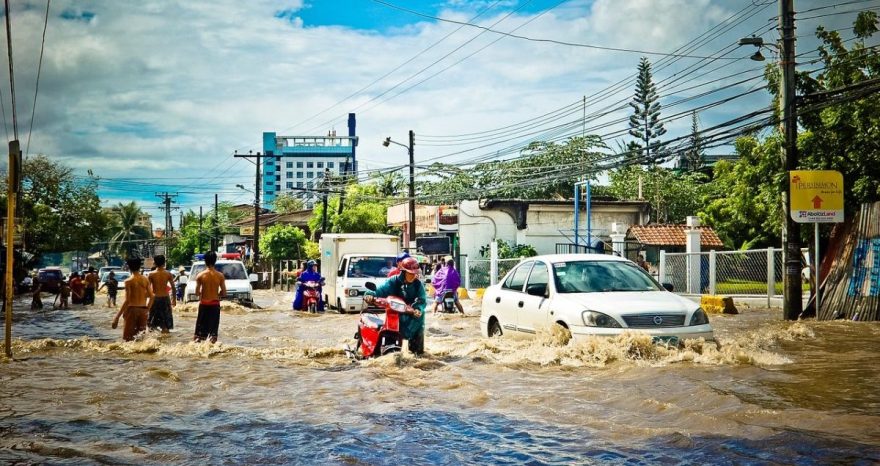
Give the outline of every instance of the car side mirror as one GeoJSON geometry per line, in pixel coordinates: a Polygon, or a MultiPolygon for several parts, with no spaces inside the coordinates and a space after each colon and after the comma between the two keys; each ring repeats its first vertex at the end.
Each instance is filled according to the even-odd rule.
{"type": "Polygon", "coordinates": [[[527,294],[533,296],[548,297],[547,290],[547,285],[535,284],[533,285],[528,285],[526,289],[527,294]]]}
{"type": "Polygon", "coordinates": [[[366,282],[364,286],[369,290],[372,291],[376,291],[377,288],[375,283],[371,282],[366,282]]]}
{"type": "Polygon", "coordinates": [[[670,292],[673,292],[674,290],[674,285],[670,283],[663,283],[662,285],[664,289],[665,289],[670,292]]]}
{"type": "Polygon", "coordinates": [[[259,280],[258,274],[252,273],[248,276],[250,282],[258,282],[259,280]]]}
{"type": "Polygon", "coordinates": [[[338,270],[337,272],[337,276],[340,277],[342,277],[344,275],[344,271],[342,270],[338,270]]]}

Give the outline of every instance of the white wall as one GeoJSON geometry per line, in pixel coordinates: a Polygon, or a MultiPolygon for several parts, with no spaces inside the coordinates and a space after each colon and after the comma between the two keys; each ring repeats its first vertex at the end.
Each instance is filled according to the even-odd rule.
{"type": "MultiPolygon", "coordinates": [[[[573,205],[533,204],[528,207],[527,218],[527,229],[517,230],[514,219],[504,211],[493,209],[479,209],[479,201],[463,201],[460,206],[459,214],[460,228],[460,252],[472,258],[480,258],[479,249],[497,238],[516,244],[528,244],[534,247],[539,254],[555,254],[557,243],[570,243],[573,236],[574,218],[573,205]]],[[[610,243],[611,224],[615,222],[626,226],[640,224],[645,219],[638,205],[605,204],[595,203],[591,208],[592,220],[591,225],[593,236],[610,243]]],[[[585,210],[581,210],[579,235],[586,235],[586,218],[585,210]]]]}

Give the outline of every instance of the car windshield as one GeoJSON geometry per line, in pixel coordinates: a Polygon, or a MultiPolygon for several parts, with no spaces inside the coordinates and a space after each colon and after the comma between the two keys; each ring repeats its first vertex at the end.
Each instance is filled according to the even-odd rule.
{"type": "Polygon", "coordinates": [[[59,270],[47,270],[45,271],[40,271],[38,275],[40,280],[52,279],[57,280],[62,280],[62,272],[59,270]]]}
{"type": "Polygon", "coordinates": [[[635,264],[619,261],[571,261],[553,263],[554,278],[557,291],[561,293],[578,293],[632,291],[655,291],[661,289],[654,280],[635,264]]]}
{"type": "MultiPolygon", "coordinates": [[[[231,263],[220,263],[216,264],[215,269],[223,274],[227,280],[248,280],[247,274],[242,264],[233,262],[231,263]]],[[[204,263],[193,265],[191,271],[192,271],[191,275],[195,277],[200,273],[205,270],[206,267],[204,263]]]]}
{"type": "Polygon", "coordinates": [[[347,276],[354,278],[368,278],[385,277],[395,266],[393,257],[369,256],[351,257],[348,267],[347,276]]]}
{"type": "MultiPolygon", "coordinates": [[[[118,282],[122,282],[129,278],[131,274],[128,272],[118,271],[114,271],[114,277],[118,282]]],[[[102,282],[106,282],[109,278],[109,272],[104,274],[101,280],[102,282]]]]}

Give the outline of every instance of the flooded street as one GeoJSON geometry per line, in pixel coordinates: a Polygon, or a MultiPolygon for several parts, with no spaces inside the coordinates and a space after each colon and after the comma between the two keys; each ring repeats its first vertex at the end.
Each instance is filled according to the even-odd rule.
{"type": "Polygon", "coordinates": [[[779,312],[744,308],[739,316],[711,316],[722,349],[692,341],[682,350],[651,345],[650,338],[633,334],[610,340],[595,339],[578,345],[563,345],[549,332],[530,342],[480,338],[475,303],[464,301],[469,316],[429,315],[425,357],[415,358],[407,353],[363,362],[350,362],[342,349],[355,333],[357,315],[305,315],[289,311],[290,294],[258,291],[256,300],[264,309],[228,308],[222,312],[218,345],[190,343],[196,315],[195,305],[174,308],[175,331],[165,336],[153,333],[137,342],[121,343],[121,330],[109,328],[114,311],[104,307],[102,295],[94,308],[30,311],[22,301],[14,316],[14,359],[0,361],[0,460],[4,463],[109,463],[506,464],[675,463],[834,464],[873,464],[880,461],[880,375],[876,358],[880,324],[855,322],[781,322],[779,312]]]}

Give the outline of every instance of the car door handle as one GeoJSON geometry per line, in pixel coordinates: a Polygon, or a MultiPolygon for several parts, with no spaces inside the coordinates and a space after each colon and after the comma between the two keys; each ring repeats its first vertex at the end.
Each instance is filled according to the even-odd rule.
{"type": "Polygon", "coordinates": [[[518,303],[518,307],[522,308],[524,306],[524,302],[523,301],[519,301],[518,303]]]}
{"type": "Polygon", "coordinates": [[[496,297],[495,301],[496,303],[500,303],[500,297],[496,297]]]}

